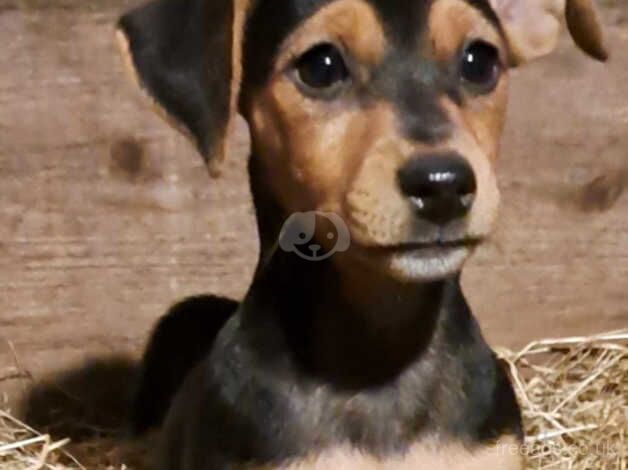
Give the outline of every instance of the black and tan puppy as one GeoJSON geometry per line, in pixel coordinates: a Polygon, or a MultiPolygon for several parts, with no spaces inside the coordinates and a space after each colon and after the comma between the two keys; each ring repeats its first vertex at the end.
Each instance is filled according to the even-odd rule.
{"type": "Polygon", "coordinates": [[[255,279],[245,299],[219,333],[208,355],[189,373],[168,415],[157,464],[163,470],[279,469],[288,470],[520,469],[521,457],[512,445],[521,442],[520,414],[511,385],[483,338],[462,295],[458,273],[474,248],[489,236],[500,200],[494,169],[506,104],[508,68],[549,53],[554,48],[563,18],[579,47],[600,60],[607,56],[592,0],[159,0],[126,15],[120,22],[121,39],[139,83],[168,118],[193,138],[213,171],[222,158],[234,115],[239,111],[249,123],[252,137],[250,176],[261,240],[261,254],[255,279]],[[286,248],[281,236],[295,234],[294,223],[309,235],[311,256],[286,248]],[[343,250],[335,249],[342,234],[343,250]]]}

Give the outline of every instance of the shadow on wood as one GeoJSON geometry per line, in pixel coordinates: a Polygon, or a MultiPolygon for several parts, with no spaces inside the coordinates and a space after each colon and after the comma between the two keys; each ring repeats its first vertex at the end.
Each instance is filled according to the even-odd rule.
{"type": "Polygon", "coordinates": [[[60,374],[34,386],[25,397],[22,406],[24,419],[31,426],[40,431],[48,433],[56,439],[71,438],[75,443],[95,438],[120,434],[125,429],[129,414],[133,385],[136,381],[138,368],[136,362],[124,357],[112,357],[89,361],[87,364],[60,374]]]}

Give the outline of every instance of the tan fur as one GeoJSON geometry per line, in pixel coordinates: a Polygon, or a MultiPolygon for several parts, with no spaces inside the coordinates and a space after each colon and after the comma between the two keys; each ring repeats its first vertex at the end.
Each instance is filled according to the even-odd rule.
{"type": "Polygon", "coordinates": [[[266,153],[258,156],[270,189],[288,213],[315,210],[334,212],[342,216],[345,197],[365,155],[378,135],[375,131],[378,127],[385,128],[385,124],[379,124],[385,118],[381,109],[377,106],[367,110],[346,108],[341,106],[323,120],[323,103],[305,100],[289,80],[278,77],[265,92],[254,100],[251,109],[251,118],[254,146],[266,153]]]}
{"type": "Polygon", "coordinates": [[[460,108],[448,99],[443,98],[442,105],[451,120],[455,125],[456,131],[450,140],[446,143],[447,147],[465,156],[474,170],[478,188],[475,203],[467,222],[467,234],[474,238],[484,238],[490,234],[496,221],[500,199],[495,166],[499,153],[499,144],[506,113],[508,81],[505,73],[497,87],[490,95],[480,96],[460,108]]]}
{"type": "Polygon", "coordinates": [[[283,465],[273,466],[255,466],[244,469],[249,470],[521,470],[523,466],[521,448],[516,439],[512,437],[504,437],[496,444],[472,450],[468,450],[458,444],[440,444],[427,442],[416,445],[406,454],[397,458],[392,458],[380,460],[351,449],[345,448],[334,449],[301,461],[283,465]]]}
{"type": "Polygon", "coordinates": [[[367,65],[374,65],[380,60],[384,52],[386,43],[383,28],[373,8],[363,0],[337,0],[322,8],[300,27],[295,30],[286,40],[277,60],[277,68],[282,69],[288,61],[304,52],[310,47],[318,43],[330,41],[345,47],[361,62],[367,65]]]}
{"type": "Polygon", "coordinates": [[[502,37],[496,27],[487,20],[479,10],[471,7],[463,0],[436,0],[430,11],[428,21],[431,41],[436,57],[443,60],[451,59],[458,52],[460,47],[468,40],[481,39],[489,43],[497,45],[502,54],[502,58],[505,62],[505,50],[502,37]]]}
{"type": "Polygon", "coordinates": [[[466,232],[469,237],[481,239],[488,237],[492,231],[496,220],[499,206],[500,196],[493,160],[497,154],[488,153],[484,144],[490,147],[496,147],[495,140],[481,141],[489,131],[484,126],[482,120],[478,119],[473,120],[473,112],[465,109],[458,109],[448,103],[447,108],[452,119],[469,123],[466,127],[459,127],[452,137],[446,144],[447,148],[464,155],[471,165],[474,171],[477,183],[477,192],[474,205],[466,223],[466,232]]]}

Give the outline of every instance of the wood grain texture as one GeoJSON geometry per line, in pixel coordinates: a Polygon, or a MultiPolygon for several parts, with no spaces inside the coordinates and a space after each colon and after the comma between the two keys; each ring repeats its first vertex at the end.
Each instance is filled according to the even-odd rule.
{"type": "MultiPolygon", "coordinates": [[[[241,123],[222,179],[211,181],[191,145],[155,117],[126,78],[114,46],[113,27],[116,18],[132,1],[91,1],[89,9],[76,0],[54,3],[42,1],[0,2],[0,215],[0,371],[14,365],[9,339],[23,366],[38,378],[100,355],[138,353],[154,320],[172,303],[185,296],[204,292],[241,297],[250,280],[258,252],[245,168],[247,136],[241,123]]],[[[504,200],[500,227],[493,243],[482,250],[465,272],[465,290],[492,343],[515,346],[541,336],[590,333],[628,326],[628,197],[623,193],[628,177],[628,61],[627,6],[605,7],[613,58],[607,66],[588,61],[565,40],[557,55],[514,73],[511,105],[499,174],[504,200]]],[[[13,390],[21,384],[15,380],[0,381],[0,390],[13,390]]]]}

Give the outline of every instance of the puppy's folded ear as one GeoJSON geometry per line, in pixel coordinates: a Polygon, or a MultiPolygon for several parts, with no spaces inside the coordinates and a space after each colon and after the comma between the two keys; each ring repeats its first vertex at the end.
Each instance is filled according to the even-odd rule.
{"type": "Polygon", "coordinates": [[[511,49],[511,60],[513,65],[517,65],[551,53],[557,45],[563,19],[566,19],[568,28],[575,43],[586,53],[597,60],[605,61],[608,57],[604,36],[599,16],[593,0],[490,0],[492,6],[501,21],[511,49]]]}
{"type": "Polygon", "coordinates": [[[244,9],[240,4],[243,0],[157,0],[130,12],[121,18],[118,25],[118,37],[124,55],[137,83],[153,100],[159,113],[180,130],[192,138],[209,167],[210,173],[217,174],[220,164],[225,156],[229,131],[236,113],[240,76],[240,56],[244,9]]]}

